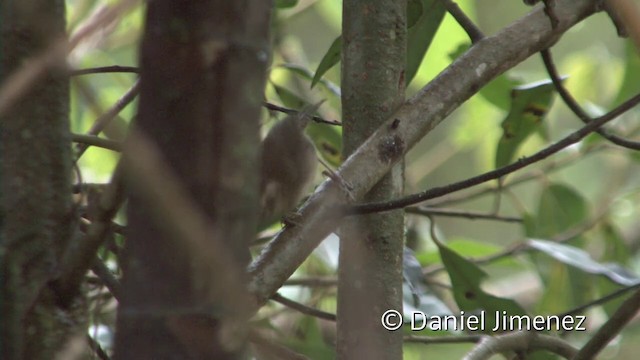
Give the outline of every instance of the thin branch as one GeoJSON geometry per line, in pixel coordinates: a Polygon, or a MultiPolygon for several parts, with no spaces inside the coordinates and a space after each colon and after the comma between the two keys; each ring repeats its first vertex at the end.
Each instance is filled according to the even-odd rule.
{"type": "MultiPolygon", "coordinates": [[[[603,206],[601,212],[589,220],[551,238],[554,241],[558,243],[564,243],[582,234],[596,225],[598,222],[607,212],[608,207],[603,206]]],[[[475,264],[480,265],[489,263],[523,252],[529,251],[533,250],[528,246],[527,240],[515,243],[498,252],[498,253],[470,260],[475,264]]],[[[423,269],[424,276],[428,276],[445,269],[443,265],[436,265],[423,269]]]]}
{"type": "Polygon", "coordinates": [[[460,8],[454,1],[450,0],[441,0],[445,8],[459,24],[467,34],[473,44],[477,43],[485,37],[483,33],[475,24],[460,8]]]}
{"type": "Polygon", "coordinates": [[[277,293],[270,298],[273,300],[283,305],[307,315],[309,315],[321,319],[332,321],[337,321],[336,315],[313,308],[287,298],[277,293]]]}
{"type": "MultiPolygon", "coordinates": [[[[117,100],[115,104],[104,113],[97,118],[92,126],[89,130],[86,135],[98,135],[113,119],[117,117],[120,112],[136,98],[139,93],[139,81],[136,81],[127,91],[122,97],[117,100]]],[[[77,153],[75,158],[80,158],[89,146],[82,144],[78,144],[76,148],[77,153]]]]}
{"type": "Polygon", "coordinates": [[[106,149],[118,152],[121,152],[122,148],[122,142],[101,138],[97,136],[91,135],[79,134],[71,133],[71,141],[78,143],[86,149],[88,146],[92,146],[106,149]]]}
{"type": "Polygon", "coordinates": [[[587,303],[558,315],[559,318],[562,318],[566,316],[570,316],[581,313],[590,308],[596,306],[606,303],[619,297],[625,294],[631,290],[636,289],[640,287],[640,283],[638,283],[633,285],[621,288],[607,295],[589,302],[587,303]]]}
{"type": "Polygon", "coordinates": [[[116,300],[120,301],[120,295],[121,293],[120,288],[120,284],[119,280],[115,277],[104,263],[97,258],[91,268],[91,269],[107,288],[116,300]]]}
{"type": "Polygon", "coordinates": [[[573,153],[559,160],[547,163],[540,169],[534,169],[526,173],[515,176],[507,183],[500,186],[489,186],[460,194],[461,193],[454,193],[429,201],[427,205],[432,207],[452,204],[475,199],[481,196],[507,189],[516,185],[524,183],[540,177],[545,176],[552,172],[563,168],[571,164],[575,161],[582,158],[587,155],[605,148],[603,145],[591,146],[584,151],[573,153]]]}
{"type": "Polygon", "coordinates": [[[638,312],[640,309],[640,290],[637,290],[633,295],[623,302],[623,303],[609,319],[584,346],[580,350],[573,358],[573,360],[582,360],[593,359],[626,325],[638,312]]]}
{"type": "Polygon", "coordinates": [[[92,74],[117,73],[131,73],[138,74],[140,70],[136,67],[128,66],[121,66],[116,65],[112,66],[98,67],[93,68],[77,69],[73,69],[69,70],[70,76],[76,76],[92,74]]]}
{"type": "Polygon", "coordinates": [[[86,337],[88,344],[91,349],[96,355],[101,360],[111,360],[111,359],[106,352],[101,346],[94,338],[87,334],[86,337]]]}
{"type": "Polygon", "coordinates": [[[635,106],[640,102],[640,93],[608,113],[589,122],[585,126],[547,147],[528,157],[521,158],[515,162],[500,168],[457,182],[444,186],[434,188],[390,201],[384,202],[368,203],[355,205],[347,209],[347,214],[364,214],[376,212],[388,211],[401,208],[435,198],[480,184],[492,180],[497,179],[544,159],[560,151],[573,144],[577,143],[589,134],[597,129],[604,124],[614,119],[623,113],[635,106]]]}
{"type": "Polygon", "coordinates": [[[471,220],[475,220],[479,219],[486,220],[490,220],[506,222],[513,222],[520,223],[524,220],[519,217],[503,216],[487,213],[481,213],[470,211],[465,211],[454,209],[447,209],[422,206],[417,207],[409,207],[405,208],[406,212],[411,214],[440,216],[449,217],[465,218],[471,220]]]}
{"type": "MultiPolygon", "coordinates": [[[[558,72],[549,49],[543,49],[540,53],[547,71],[557,91],[565,103],[569,108],[583,123],[587,124],[593,120],[580,106],[575,99],[564,86],[558,72]]],[[[640,150],[640,142],[624,139],[613,134],[608,133],[606,129],[601,128],[596,130],[597,133],[611,142],[617,145],[634,150],[640,150]]]]}
{"type": "MultiPolygon", "coordinates": [[[[269,110],[281,112],[287,114],[296,114],[300,112],[300,111],[284,107],[279,106],[271,103],[266,102],[262,105],[269,110]]],[[[316,122],[331,125],[338,126],[342,126],[342,123],[336,120],[327,120],[321,117],[317,116],[311,116],[311,119],[316,122]]]]}

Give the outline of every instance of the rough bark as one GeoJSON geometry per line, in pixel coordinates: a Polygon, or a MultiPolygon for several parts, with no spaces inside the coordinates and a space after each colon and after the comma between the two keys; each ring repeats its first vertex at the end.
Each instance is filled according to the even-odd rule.
{"type": "MultiPolygon", "coordinates": [[[[339,265],[337,358],[402,359],[402,332],[389,332],[381,326],[380,319],[386,309],[402,310],[402,280],[403,212],[398,210],[384,213],[352,217],[340,227],[340,254],[339,265]]],[[[343,138],[345,157],[354,152],[403,102],[405,85],[404,74],[406,47],[406,2],[352,0],[343,2],[342,100],[343,116],[343,138]]],[[[364,196],[364,201],[381,201],[394,198],[402,194],[403,186],[403,166],[400,162],[364,196]]]]}
{"type": "MultiPolygon", "coordinates": [[[[52,285],[59,270],[63,256],[71,238],[75,218],[71,198],[71,159],[68,114],[69,91],[68,80],[62,66],[64,59],[58,59],[38,74],[23,92],[13,97],[0,114],[0,149],[1,175],[0,196],[1,215],[0,251],[1,277],[0,304],[3,312],[0,318],[1,357],[8,359],[52,359],[59,348],[66,343],[82,321],[76,301],[77,294],[59,294],[52,285]]],[[[63,0],[32,0],[28,1],[0,1],[0,59],[0,78],[5,96],[14,89],[15,81],[8,85],[18,71],[30,66],[38,59],[52,53],[51,48],[65,38],[65,5],[63,0]]]]}
{"type": "MultiPolygon", "coordinates": [[[[159,174],[129,170],[128,235],[116,340],[116,358],[237,358],[243,356],[242,336],[232,331],[234,345],[230,345],[221,321],[232,311],[221,286],[225,272],[213,273],[199,255],[209,253],[206,244],[176,236],[180,232],[158,217],[159,212],[169,213],[172,209],[159,209],[155,207],[190,203],[198,207],[189,211],[206,215],[212,231],[207,233],[212,248],[231,248],[230,252],[220,255],[233,260],[227,273],[242,274],[249,259],[248,243],[255,236],[257,209],[257,161],[259,138],[259,116],[269,52],[268,33],[271,4],[267,1],[193,1],[157,0],[148,4],[145,34],[141,48],[141,86],[139,112],[135,129],[145,138],[130,136],[128,149],[139,148],[148,156],[155,147],[162,162],[177,180],[189,199],[178,196],[172,205],[169,195],[162,202],[149,199],[141,176],[153,177],[159,174]]],[[[128,153],[124,154],[132,159],[128,164],[135,164],[144,153],[128,153]]]]}

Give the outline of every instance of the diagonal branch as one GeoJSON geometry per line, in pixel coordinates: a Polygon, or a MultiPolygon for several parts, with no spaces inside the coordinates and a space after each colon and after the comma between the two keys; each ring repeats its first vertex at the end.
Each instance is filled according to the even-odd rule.
{"type": "Polygon", "coordinates": [[[473,44],[474,44],[483,39],[485,36],[483,33],[475,24],[453,0],[441,0],[444,6],[449,13],[464,30],[467,34],[473,44]]]}
{"type": "MultiPolygon", "coordinates": [[[[563,85],[549,49],[545,49],[540,53],[546,69],[557,91],[565,103],[569,108],[582,122],[586,124],[593,120],[580,106],[575,99],[563,85]]],[[[596,132],[603,137],[615,144],[633,150],[640,150],[640,142],[628,140],[609,133],[604,129],[597,129],[596,132]]]]}
{"type": "Polygon", "coordinates": [[[249,267],[251,277],[249,288],[260,304],[268,300],[320,242],[338,226],[343,215],[335,210],[337,204],[346,204],[362,198],[391,168],[410,149],[461,104],[494,78],[536,53],[552,45],[562,33],[596,11],[597,1],[592,0],[558,1],[554,10],[559,21],[558,25],[552,29],[542,9],[537,9],[494,35],[481,40],[440,74],[417,94],[410,99],[346,160],[337,173],[345,187],[330,179],[325,181],[307,201],[300,210],[298,226],[288,227],[274,238],[249,267]]]}
{"type": "Polygon", "coordinates": [[[396,209],[428,200],[441,196],[492,180],[498,179],[502,177],[546,158],[578,142],[591,133],[595,131],[608,122],[614,119],[635,106],[640,102],[640,93],[608,113],[591,121],[578,130],[566,136],[560,140],[530,156],[521,158],[517,161],[503,167],[480,174],[467,179],[444,186],[431,188],[425,191],[386,202],[362,204],[351,207],[347,213],[350,214],[362,214],[385,211],[396,209]]]}
{"type": "Polygon", "coordinates": [[[609,319],[585,345],[580,350],[573,359],[576,360],[582,360],[591,359],[603,349],[614,337],[618,335],[622,328],[628,324],[640,310],[640,290],[638,290],[633,294],[623,302],[623,303],[609,319]]]}

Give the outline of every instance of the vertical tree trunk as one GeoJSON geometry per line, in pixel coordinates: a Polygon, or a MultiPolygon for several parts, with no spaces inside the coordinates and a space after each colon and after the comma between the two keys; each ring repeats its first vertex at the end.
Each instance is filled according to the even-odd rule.
{"type": "MultiPolygon", "coordinates": [[[[342,359],[402,359],[402,332],[391,333],[382,327],[380,319],[386,309],[402,310],[402,261],[403,239],[403,211],[394,211],[386,213],[355,217],[340,228],[340,255],[338,299],[338,356],[342,359]]],[[[343,57],[342,61],[343,117],[343,133],[345,156],[349,155],[387,119],[403,102],[405,85],[404,76],[406,37],[406,1],[385,1],[345,0],[343,4],[343,57]]],[[[403,165],[396,166],[369,192],[364,201],[378,201],[395,197],[401,194],[403,189],[403,165]]]]}
{"type": "MultiPolygon", "coordinates": [[[[44,62],[34,60],[52,56],[52,48],[56,43],[61,44],[65,36],[65,0],[8,0],[0,2],[0,82],[4,95],[12,92],[17,95],[0,114],[0,158],[1,166],[0,207],[0,250],[1,278],[0,303],[2,316],[0,316],[0,357],[6,359],[52,359],[59,348],[65,343],[79,321],[73,313],[75,297],[57,294],[51,284],[60,268],[61,259],[70,240],[74,223],[71,196],[71,158],[68,116],[69,88],[64,68],[35,69],[44,62]],[[19,81],[10,81],[13,75],[29,66],[39,76],[25,86],[26,91],[19,91],[19,81]]],[[[57,59],[60,65],[65,59],[57,59]]]]}
{"type": "MultiPolygon", "coordinates": [[[[232,253],[221,255],[235,260],[233,268],[227,271],[243,273],[249,259],[248,244],[255,235],[257,220],[259,117],[269,53],[268,31],[271,6],[269,1],[254,0],[236,1],[190,1],[158,0],[149,3],[144,37],[141,49],[141,95],[136,129],[156,144],[163,158],[202,212],[207,215],[217,235],[208,239],[232,249],[232,253]]],[[[155,210],[149,201],[132,187],[128,207],[128,235],[116,340],[116,354],[118,358],[150,359],[173,358],[237,358],[242,356],[242,348],[226,346],[225,339],[229,334],[222,333],[219,320],[229,310],[214,296],[203,298],[203,288],[211,288],[224,274],[210,274],[193,259],[195,249],[188,249],[184,239],[175,238],[153,215],[155,210]],[[199,335],[203,335],[204,342],[193,343],[199,335]]]]}

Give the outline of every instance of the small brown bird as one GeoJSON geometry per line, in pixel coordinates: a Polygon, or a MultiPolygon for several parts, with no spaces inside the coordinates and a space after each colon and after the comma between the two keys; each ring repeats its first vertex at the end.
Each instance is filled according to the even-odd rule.
{"type": "Polygon", "coordinates": [[[271,129],[262,143],[261,167],[260,204],[261,210],[259,220],[259,228],[261,229],[280,219],[296,206],[310,186],[314,178],[317,162],[314,145],[304,131],[312,113],[316,111],[321,103],[304,108],[301,112],[289,115],[271,129]]]}

